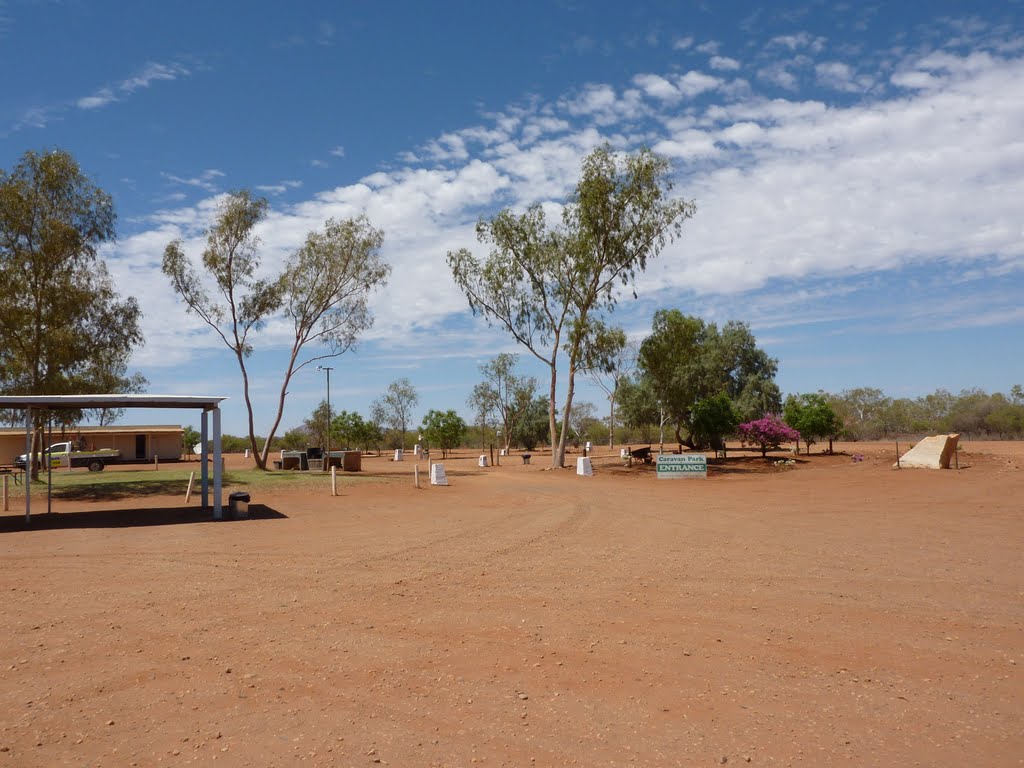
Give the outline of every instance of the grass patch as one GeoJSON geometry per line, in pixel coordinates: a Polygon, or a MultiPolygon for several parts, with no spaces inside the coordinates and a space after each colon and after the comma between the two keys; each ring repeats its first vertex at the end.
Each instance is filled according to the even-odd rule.
{"type": "MultiPolygon", "coordinates": [[[[83,470],[53,472],[53,499],[75,501],[97,501],[165,495],[185,497],[190,472],[196,472],[193,494],[201,493],[200,473],[194,464],[187,468],[178,467],[156,470],[119,470],[109,467],[101,472],[90,472],[83,470]]],[[[246,490],[256,495],[262,490],[269,492],[287,490],[308,491],[327,490],[330,486],[330,474],[317,472],[263,471],[252,469],[225,471],[222,481],[224,491],[246,490]]],[[[337,473],[338,484],[343,487],[368,482],[387,482],[390,478],[362,473],[337,473]]],[[[41,473],[39,480],[31,484],[33,498],[45,497],[48,491],[45,473],[41,473]]],[[[11,498],[24,497],[24,486],[9,484],[11,498]]],[[[209,480],[212,491],[213,474],[211,469],[209,480]]]]}

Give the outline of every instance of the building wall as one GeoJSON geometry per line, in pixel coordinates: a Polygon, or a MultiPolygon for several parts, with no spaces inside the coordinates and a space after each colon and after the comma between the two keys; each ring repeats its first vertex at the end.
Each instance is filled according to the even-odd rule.
{"type": "MultiPolygon", "coordinates": [[[[178,460],[182,458],[183,450],[183,429],[179,427],[162,425],[158,428],[136,427],[105,428],[102,432],[96,432],[83,428],[80,433],[90,449],[116,448],[121,451],[122,458],[129,460],[136,460],[137,435],[145,436],[145,448],[142,460],[152,461],[157,455],[161,460],[178,460]]],[[[15,457],[25,453],[25,433],[16,429],[2,429],[0,433],[0,465],[8,465],[13,463],[15,457]]],[[[70,433],[64,438],[55,430],[52,441],[46,445],[78,437],[78,432],[70,433]]]]}

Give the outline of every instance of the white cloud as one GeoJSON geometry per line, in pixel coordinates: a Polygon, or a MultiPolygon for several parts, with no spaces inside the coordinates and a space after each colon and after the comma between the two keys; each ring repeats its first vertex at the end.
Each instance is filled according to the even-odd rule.
{"type": "Polygon", "coordinates": [[[633,83],[643,90],[646,95],[663,101],[672,102],[679,100],[681,94],[678,88],[661,76],[649,74],[634,75],[633,83]]]}
{"type": "Polygon", "coordinates": [[[679,89],[685,96],[692,97],[717,88],[722,82],[719,78],[696,71],[690,71],[679,77],[677,81],[679,89]]]}
{"type": "Polygon", "coordinates": [[[109,88],[103,88],[91,96],[80,98],[75,104],[81,109],[93,109],[102,107],[117,100],[113,91],[109,88]]]}
{"type": "Polygon", "coordinates": [[[114,85],[102,87],[93,94],[76,100],[76,106],[80,109],[87,110],[101,108],[132,94],[141,89],[149,88],[156,81],[172,81],[190,74],[190,70],[182,64],[177,62],[166,63],[148,62],[134,75],[121,81],[114,85]]]}
{"type": "Polygon", "coordinates": [[[729,57],[721,56],[712,56],[709,62],[709,66],[713,69],[721,71],[734,71],[740,69],[740,62],[737,60],[729,57]]]}
{"type": "Polygon", "coordinates": [[[779,86],[787,90],[793,91],[797,90],[798,82],[797,77],[789,70],[786,62],[771,62],[773,63],[760,68],[757,73],[759,78],[779,86]]]}
{"type": "Polygon", "coordinates": [[[329,154],[336,157],[345,157],[345,150],[343,146],[337,145],[329,151],[329,154]]]}
{"type": "Polygon", "coordinates": [[[871,77],[858,77],[852,67],[845,63],[837,61],[828,61],[815,65],[815,71],[817,82],[821,85],[838,91],[855,93],[865,91],[873,85],[871,77]]]}
{"type": "MultiPolygon", "coordinates": [[[[628,150],[643,142],[676,161],[678,193],[697,201],[698,214],[641,279],[641,292],[650,303],[714,302],[713,297],[799,281],[882,275],[904,268],[963,265],[963,272],[979,271],[987,279],[1024,272],[1024,241],[1018,203],[1024,196],[1024,150],[1017,127],[1024,124],[1024,101],[1019,95],[1024,59],[936,54],[913,57],[897,68],[903,78],[919,72],[929,76],[927,89],[897,90],[842,104],[796,98],[769,98],[751,91],[723,98],[723,80],[701,72],[639,74],[623,86],[597,82],[554,102],[519,106],[489,118],[489,123],[443,134],[409,155],[406,166],[371,174],[354,183],[322,191],[296,204],[276,209],[261,228],[267,266],[277,264],[327,218],[366,214],[385,231],[384,255],[395,268],[389,287],[374,299],[378,320],[371,337],[400,350],[413,348],[443,324],[465,312],[465,300],[452,283],[444,259],[446,252],[464,246],[484,254],[473,232],[476,219],[506,205],[518,209],[539,201],[554,219],[578,176],[580,159],[603,140],[628,150]],[[712,103],[700,106],[683,98],[699,94],[712,103]]],[[[147,337],[181,350],[181,337],[202,348],[201,327],[190,321],[171,331],[165,318],[183,316],[168,298],[155,258],[170,239],[183,236],[193,257],[202,252],[201,234],[219,199],[212,195],[197,205],[157,212],[145,231],[118,241],[109,251],[118,271],[145,292],[147,337]]],[[[832,59],[813,68],[817,77],[853,85],[865,76],[850,63],[832,59]]],[[[165,176],[169,181],[214,191],[222,172],[210,169],[194,177],[165,176]]],[[[281,327],[271,324],[271,338],[283,338],[281,327]]],[[[885,74],[869,74],[884,87],[885,74]]],[[[992,311],[991,323],[1008,313],[992,311]]],[[[807,293],[805,301],[826,301],[807,293]]]]}
{"type": "Polygon", "coordinates": [[[813,35],[807,32],[800,32],[792,34],[776,36],[769,41],[768,46],[784,47],[790,51],[809,50],[814,53],[819,53],[824,49],[826,41],[824,37],[813,35]]]}
{"type": "Polygon", "coordinates": [[[676,40],[673,45],[673,49],[678,50],[685,50],[690,48],[694,43],[694,38],[691,36],[686,36],[676,40]]]}
{"type": "Polygon", "coordinates": [[[191,177],[184,177],[164,172],[160,173],[164,178],[173,183],[194,187],[210,192],[217,190],[216,180],[225,176],[224,172],[216,169],[206,169],[197,176],[191,177]]]}

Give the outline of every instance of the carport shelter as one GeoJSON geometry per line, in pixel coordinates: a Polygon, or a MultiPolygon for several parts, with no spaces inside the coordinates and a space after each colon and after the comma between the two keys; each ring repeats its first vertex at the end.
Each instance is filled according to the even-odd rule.
{"type": "MultiPolygon", "coordinates": [[[[213,510],[215,519],[222,519],[222,498],[221,415],[219,405],[226,397],[134,394],[100,394],[96,395],[25,395],[0,396],[0,409],[25,410],[26,455],[32,455],[32,410],[50,410],[73,409],[77,410],[147,408],[201,409],[201,472],[202,506],[204,511],[209,508],[208,502],[209,478],[207,455],[208,431],[208,415],[212,413],[213,467],[213,510]]],[[[30,471],[25,472],[25,520],[27,525],[31,520],[30,471]]]]}

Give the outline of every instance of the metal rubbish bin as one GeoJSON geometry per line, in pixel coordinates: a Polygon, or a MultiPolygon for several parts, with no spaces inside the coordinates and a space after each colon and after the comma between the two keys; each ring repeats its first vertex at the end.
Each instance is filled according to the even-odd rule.
{"type": "Polygon", "coordinates": [[[522,461],[524,465],[528,465],[530,464],[531,454],[525,453],[523,454],[522,455],[522,461]]]}
{"type": "Polygon", "coordinates": [[[249,517],[249,511],[250,493],[239,491],[233,492],[229,495],[229,512],[232,518],[237,519],[245,519],[249,517]]]}

